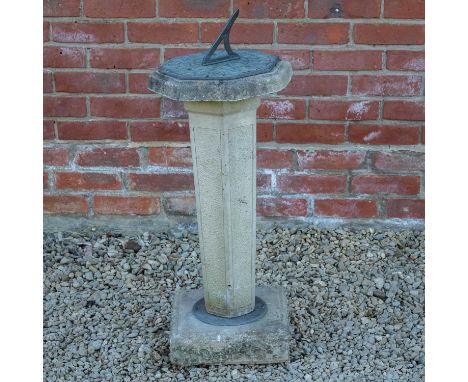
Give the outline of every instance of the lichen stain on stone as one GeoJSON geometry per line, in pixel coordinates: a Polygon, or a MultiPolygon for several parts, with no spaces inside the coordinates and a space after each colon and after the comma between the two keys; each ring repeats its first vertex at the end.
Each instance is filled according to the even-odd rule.
{"type": "Polygon", "coordinates": [[[297,209],[297,205],[295,203],[296,199],[289,199],[285,198],[281,205],[279,206],[274,205],[274,208],[275,214],[286,215],[293,213],[297,209]]]}
{"type": "Polygon", "coordinates": [[[373,131],[371,132],[365,136],[364,136],[363,140],[366,142],[372,141],[373,140],[379,137],[382,133],[379,131],[373,131]]]}
{"type": "Polygon", "coordinates": [[[282,53],[278,55],[283,59],[290,62],[293,67],[304,68],[308,65],[308,62],[307,61],[302,59],[302,57],[298,57],[287,53],[282,53]]]}
{"type": "Polygon", "coordinates": [[[360,102],[356,102],[351,104],[346,113],[346,120],[352,119],[353,120],[360,120],[365,113],[369,110],[369,101],[362,101],[360,102]]]}
{"type": "Polygon", "coordinates": [[[269,109],[271,113],[271,118],[283,118],[287,116],[290,111],[294,110],[294,105],[291,101],[287,100],[278,101],[276,100],[266,100],[262,103],[269,109]]]}
{"type": "Polygon", "coordinates": [[[97,41],[94,35],[85,33],[80,31],[77,31],[73,33],[73,37],[72,40],[75,41],[98,42],[97,41]]]}
{"type": "Polygon", "coordinates": [[[411,59],[405,67],[406,69],[415,70],[419,70],[424,69],[424,59],[420,58],[413,58],[415,59],[411,59]]]}
{"type": "Polygon", "coordinates": [[[381,83],[376,83],[372,89],[371,94],[387,95],[398,95],[402,92],[402,95],[411,94],[416,90],[419,83],[418,77],[414,76],[410,76],[412,77],[408,77],[404,83],[400,82],[393,82],[393,79],[386,79],[381,83]],[[394,94],[396,92],[399,94],[394,94]]]}

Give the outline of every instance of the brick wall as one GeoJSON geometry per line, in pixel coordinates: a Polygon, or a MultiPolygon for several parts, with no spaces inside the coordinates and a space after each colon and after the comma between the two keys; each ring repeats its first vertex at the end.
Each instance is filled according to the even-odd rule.
{"type": "Polygon", "coordinates": [[[264,98],[258,111],[258,214],[266,219],[320,221],[348,220],[414,223],[424,217],[424,0],[266,0],[44,0],[44,211],[47,218],[66,216],[96,220],[102,216],[123,217],[137,215],[173,222],[194,220],[194,190],[187,119],[182,104],[155,96],[145,88],[150,71],[171,57],[207,49],[217,35],[234,7],[241,10],[231,34],[232,46],[252,48],[276,54],[292,63],[294,76],[289,86],[277,95],[264,98]]]}

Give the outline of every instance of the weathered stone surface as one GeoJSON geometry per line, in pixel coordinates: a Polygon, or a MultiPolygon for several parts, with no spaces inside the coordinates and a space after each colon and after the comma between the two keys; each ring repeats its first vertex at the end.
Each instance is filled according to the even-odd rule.
{"type": "Polygon", "coordinates": [[[237,79],[229,80],[183,80],[161,74],[157,68],[151,75],[149,81],[148,88],[153,91],[163,96],[174,100],[191,101],[235,101],[277,92],[286,87],[292,76],[292,70],[291,65],[288,61],[281,60],[270,72],[263,74],[255,75],[237,79]]]}
{"type": "Polygon", "coordinates": [[[267,303],[268,311],[263,318],[253,323],[237,326],[217,326],[206,324],[198,320],[192,313],[192,307],[203,295],[203,290],[176,291],[173,303],[170,342],[170,356],[171,362],[181,365],[212,364],[253,364],[287,362],[289,358],[289,350],[290,332],[288,318],[287,301],[281,289],[266,287],[257,287],[257,295],[267,303]]]}
{"type": "Polygon", "coordinates": [[[246,100],[229,102],[184,102],[189,115],[191,143],[195,181],[195,191],[197,203],[197,215],[200,232],[200,240],[206,308],[209,313],[224,317],[236,317],[251,312],[255,305],[255,276],[256,178],[256,110],[259,104],[259,98],[251,98],[246,100]]]}

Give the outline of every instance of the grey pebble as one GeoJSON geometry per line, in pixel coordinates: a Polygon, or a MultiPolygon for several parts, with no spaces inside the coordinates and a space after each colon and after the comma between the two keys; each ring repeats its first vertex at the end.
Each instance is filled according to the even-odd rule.
{"type": "Polygon", "coordinates": [[[381,289],[384,285],[385,282],[383,278],[379,277],[374,279],[375,285],[378,289],[381,289]]]}
{"type": "Polygon", "coordinates": [[[102,345],[102,341],[100,340],[94,340],[89,343],[88,347],[94,350],[95,351],[100,350],[102,345]]]}

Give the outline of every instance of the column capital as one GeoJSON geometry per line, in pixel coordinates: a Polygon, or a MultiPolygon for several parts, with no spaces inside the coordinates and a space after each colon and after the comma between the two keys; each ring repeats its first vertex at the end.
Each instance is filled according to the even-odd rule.
{"type": "Polygon", "coordinates": [[[256,110],[260,104],[260,99],[257,97],[247,99],[238,101],[228,101],[224,102],[216,101],[185,101],[184,105],[187,112],[192,113],[214,115],[228,115],[250,110],[256,110]]]}

